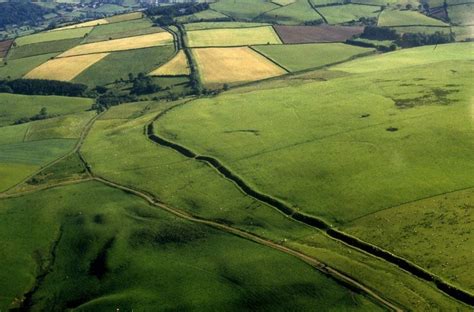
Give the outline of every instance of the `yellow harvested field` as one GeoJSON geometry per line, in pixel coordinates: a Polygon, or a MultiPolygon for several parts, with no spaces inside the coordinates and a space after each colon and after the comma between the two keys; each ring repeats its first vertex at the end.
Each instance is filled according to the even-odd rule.
{"type": "Polygon", "coordinates": [[[189,75],[190,73],[190,68],[188,63],[187,58],[183,50],[180,50],[170,61],[151,72],[149,75],[154,76],[168,76],[189,75]]]}
{"type": "Polygon", "coordinates": [[[205,47],[228,46],[243,46],[263,44],[282,44],[279,38],[272,26],[265,26],[263,27],[242,28],[224,29],[210,29],[189,31],[187,33],[189,47],[205,47]]]}
{"type": "Polygon", "coordinates": [[[260,80],[285,74],[286,71],[255,51],[247,47],[236,47],[232,48],[203,48],[193,49],[193,53],[198,65],[198,70],[201,76],[203,83],[207,85],[240,82],[246,82],[260,80]]]}
{"type": "Polygon", "coordinates": [[[66,58],[57,58],[50,60],[43,64],[35,68],[25,75],[24,78],[35,79],[42,79],[66,81],[71,81],[82,72],[108,55],[110,53],[102,53],[100,54],[94,54],[70,57],[66,58]]]}
{"type": "Polygon", "coordinates": [[[63,57],[98,53],[118,51],[137,49],[170,44],[173,43],[173,36],[168,32],[161,32],[145,35],[143,35],[118,39],[85,44],[76,46],[58,56],[59,57],[63,57]]]}
{"type": "Polygon", "coordinates": [[[105,24],[109,23],[109,21],[105,19],[96,19],[98,20],[94,20],[77,24],[66,26],[51,30],[53,31],[78,28],[84,27],[88,27],[105,24]]]}

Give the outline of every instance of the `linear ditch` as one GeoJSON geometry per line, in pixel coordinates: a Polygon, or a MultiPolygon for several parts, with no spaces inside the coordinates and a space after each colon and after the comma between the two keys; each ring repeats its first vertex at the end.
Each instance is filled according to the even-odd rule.
{"type": "MultiPolygon", "coordinates": [[[[444,281],[442,279],[411,262],[405,259],[391,253],[379,247],[375,246],[343,232],[333,229],[331,225],[319,218],[296,211],[283,202],[268,195],[259,192],[253,189],[243,180],[223,165],[215,158],[207,156],[198,155],[189,149],[183,146],[167,140],[154,133],[153,121],[146,126],[145,132],[148,138],[159,145],[173,149],[187,158],[195,159],[206,163],[221,173],[224,177],[233,182],[246,194],[264,203],[277,209],[289,217],[305,224],[323,231],[333,239],[387,261],[423,280],[434,283],[438,289],[451,297],[469,305],[474,306],[474,295],[471,294],[444,281]]],[[[159,114],[154,120],[155,121],[165,114],[174,107],[173,107],[159,114]]]]}

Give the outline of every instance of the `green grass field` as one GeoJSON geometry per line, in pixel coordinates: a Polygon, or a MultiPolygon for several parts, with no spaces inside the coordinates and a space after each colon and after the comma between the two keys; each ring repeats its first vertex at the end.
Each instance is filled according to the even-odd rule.
{"type": "Polygon", "coordinates": [[[179,16],[176,20],[182,23],[189,23],[200,22],[208,20],[210,21],[218,19],[219,20],[231,20],[228,16],[216,11],[209,9],[210,10],[206,10],[195,13],[191,15],[179,16]]]}
{"type": "Polygon", "coordinates": [[[36,34],[31,35],[17,38],[14,42],[19,46],[42,42],[63,40],[65,39],[82,38],[86,36],[94,27],[81,27],[81,28],[61,30],[55,31],[43,32],[36,34]]]}
{"type": "MultiPolygon", "coordinates": [[[[202,154],[216,157],[258,190],[275,196],[304,211],[322,217],[335,224],[344,224],[362,216],[418,199],[473,186],[471,152],[474,148],[472,126],[471,80],[472,66],[469,61],[472,44],[443,45],[437,53],[444,54],[435,61],[425,58],[425,48],[412,49],[351,62],[346,68],[355,69],[358,62],[364,69],[371,68],[370,73],[349,76],[326,81],[276,89],[240,93],[236,90],[212,99],[197,100],[170,112],[155,124],[156,131],[171,140],[182,144],[202,154]],[[406,67],[405,58],[398,56],[410,53],[414,59],[417,53],[421,65],[406,67]],[[467,61],[442,61],[452,53],[467,61]],[[389,64],[386,70],[381,70],[382,64],[389,64]]],[[[447,267],[442,276],[449,280],[452,272],[447,267]]],[[[455,247],[451,244],[446,253],[455,253],[455,247]]],[[[464,280],[463,287],[469,287],[468,281],[464,280]]],[[[342,70],[343,64],[336,69],[342,70]]]]}
{"type": "Polygon", "coordinates": [[[395,26],[411,25],[428,26],[447,26],[447,24],[441,21],[424,15],[416,11],[385,10],[380,14],[378,21],[378,26],[382,27],[395,26]]]}
{"type": "Polygon", "coordinates": [[[156,47],[119,52],[112,53],[99,62],[90,67],[74,79],[75,82],[82,83],[92,86],[99,85],[104,85],[112,83],[116,80],[120,80],[122,78],[128,81],[128,74],[132,72],[135,76],[139,73],[147,73],[165,63],[170,59],[171,59],[175,51],[173,46],[159,46],[161,47],[156,47]]]}
{"type": "Polygon", "coordinates": [[[122,22],[105,24],[97,26],[89,33],[85,40],[85,43],[89,43],[93,42],[109,40],[142,35],[163,31],[163,29],[158,27],[153,27],[153,23],[148,19],[138,19],[122,22]]]}
{"type": "Polygon", "coordinates": [[[302,262],[279,252],[213,229],[181,220],[148,205],[142,200],[98,183],[89,182],[66,187],[62,187],[13,199],[1,200],[0,241],[6,254],[0,261],[1,265],[10,269],[0,272],[2,295],[0,303],[1,308],[14,307],[25,292],[33,287],[36,275],[49,272],[31,297],[31,308],[36,310],[63,309],[73,306],[79,311],[107,310],[112,308],[146,310],[155,308],[158,301],[161,308],[179,308],[225,309],[232,312],[247,309],[291,309],[294,305],[306,310],[318,306],[329,306],[347,311],[375,311],[380,309],[365,298],[349,291],[302,262]],[[54,247],[54,261],[51,255],[54,247]]]}
{"type": "Polygon", "coordinates": [[[281,44],[279,37],[271,26],[262,26],[264,27],[245,28],[211,29],[188,31],[187,34],[188,45],[191,47],[205,47],[228,46],[238,46],[262,44],[281,44]]]}
{"type": "Polygon", "coordinates": [[[72,39],[66,39],[62,40],[41,42],[37,43],[24,45],[11,49],[9,53],[8,59],[9,61],[22,58],[40,55],[56,53],[60,53],[65,51],[81,43],[82,38],[74,38],[72,39]]]}
{"type": "Polygon", "coordinates": [[[50,54],[46,54],[24,58],[15,60],[7,61],[6,65],[0,66],[0,78],[7,78],[16,79],[22,77],[36,67],[46,62],[50,59],[59,54],[57,53],[50,54]]]}
{"type": "Polygon", "coordinates": [[[268,25],[269,24],[264,23],[246,22],[198,22],[196,23],[192,23],[186,24],[184,25],[185,29],[189,31],[196,30],[211,29],[234,28],[239,28],[256,27],[268,25]]]}
{"type": "Polygon", "coordinates": [[[325,17],[329,24],[339,24],[352,21],[356,21],[363,17],[369,18],[378,16],[380,9],[379,7],[366,5],[346,4],[347,5],[342,5],[322,7],[318,8],[318,11],[325,17]]]}
{"type": "Polygon", "coordinates": [[[321,16],[313,9],[307,0],[297,0],[291,4],[270,11],[263,14],[259,19],[271,21],[277,21],[282,24],[300,24],[306,22],[311,22],[318,21],[322,20],[321,16]]]}
{"type": "Polygon", "coordinates": [[[370,53],[374,49],[358,47],[339,43],[318,44],[281,45],[261,46],[256,46],[253,48],[285,68],[291,71],[297,71],[319,67],[343,61],[355,56],[366,53],[370,53]]]}
{"type": "Polygon", "coordinates": [[[146,140],[143,133],[144,124],[170,104],[147,102],[115,106],[97,121],[86,141],[82,152],[95,173],[117,182],[139,188],[157,196],[160,200],[201,217],[228,224],[273,240],[283,242],[287,245],[305,252],[334,266],[339,270],[345,272],[381,291],[397,302],[422,310],[436,307],[464,309],[460,305],[440,294],[430,286],[375,258],[371,258],[332,241],[328,237],[317,231],[309,229],[289,220],[274,210],[250,199],[235,189],[233,184],[221,178],[215,171],[201,163],[187,159],[172,150],[158,146],[146,140]],[[396,289],[385,282],[390,280],[397,285],[396,289]]]}
{"type": "Polygon", "coordinates": [[[37,96],[17,95],[2,93],[0,96],[0,101],[2,104],[0,107],[0,127],[13,124],[15,121],[24,117],[31,117],[39,113],[42,107],[46,107],[49,114],[54,115],[64,115],[87,111],[91,106],[94,100],[86,98],[76,98],[56,96],[37,96]]]}
{"type": "Polygon", "coordinates": [[[221,0],[211,4],[211,8],[216,11],[228,16],[235,18],[235,19],[250,20],[270,10],[274,9],[279,8],[279,6],[269,1],[265,0],[242,0],[237,2],[234,0],[221,0]]]}
{"type": "Polygon", "coordinates": [[[467,4],[452,6],[448,6],[448,15],[449,17],[451,22],[456,25],[470,25],[470,26],[474,25],[472,14],[472,13],[474,9],[474,3],[469,3],[471,4],[467,4]]]}

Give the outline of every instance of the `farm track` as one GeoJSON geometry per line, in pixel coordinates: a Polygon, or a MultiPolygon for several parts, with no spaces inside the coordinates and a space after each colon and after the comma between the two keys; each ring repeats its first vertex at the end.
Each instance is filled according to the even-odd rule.
{"type": "Polygon", "coordinates": [[[449,296],[466,304],[474,306],[474,295],[462,289],[452,285],[444,281],[438,276],[430,272],[410,261],[377,246],[371,244],[334,228],[324,220],[311,215],[305,214],[295,210],[287,204],[269,195],[255,190],[250,186],[240,177],[222,164],[220,161],[215,158],[208,156],[199,155],[186,147],[163,138],[155,134],[153,130],[153,123],[177,106],[173,106],[159,113],[152,122],[145,126],[145,133],[150,140],[162,146],[171,148],[186,157],[200,161],[205,163],[219,172],[223,177],[232,182],[245,194],[278,210],[294,220],[318,229],[324,232],[331,238],[348,246],[364,252],[384,260],[423,280],[435,284],[438,289],[449,296]]]}

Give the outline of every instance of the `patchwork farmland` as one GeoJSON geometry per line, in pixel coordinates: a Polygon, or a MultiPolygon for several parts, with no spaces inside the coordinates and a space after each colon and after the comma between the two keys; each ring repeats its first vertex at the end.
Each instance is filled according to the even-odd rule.
{"type": "Polygon", "coordinates": [[[197,310],[260,311],[471,311],[474,304],[474,276],[470,269],[474,249],[473,82],[472,4],[457,0],[420,2],[415,0],[364,0],[349,3],[341,0],[218,0],[149,5],[125,14],[111,15],[118,5],[108,3],[72,20],[65,19],[41,32],[19,30],[19,36],[0,42],[0,244],[5,252],[0,259],[0,276],[0,311],[98,310],[147,311],[197,310]]]}

